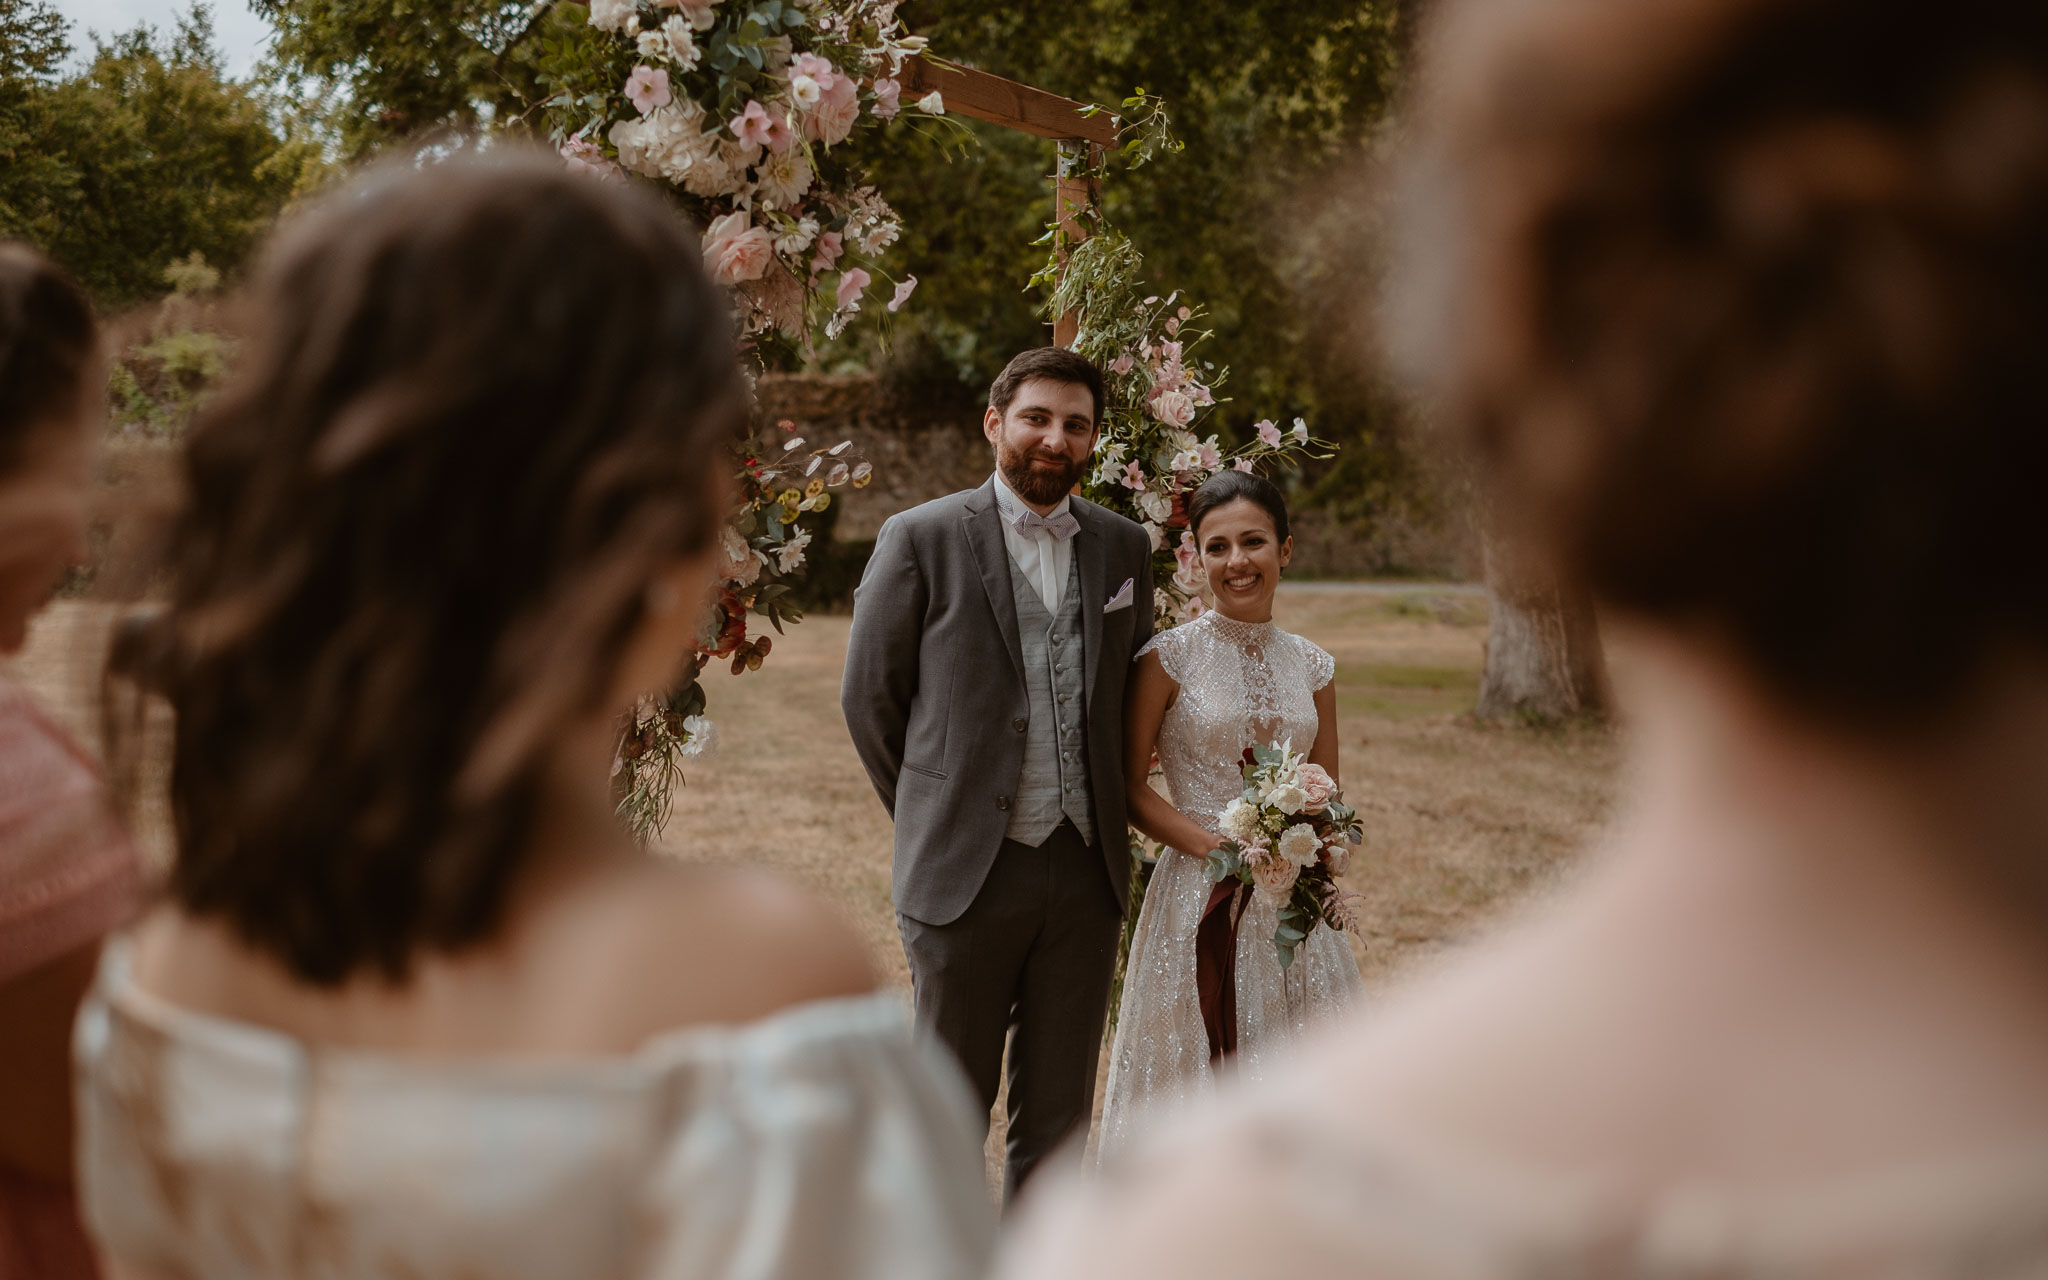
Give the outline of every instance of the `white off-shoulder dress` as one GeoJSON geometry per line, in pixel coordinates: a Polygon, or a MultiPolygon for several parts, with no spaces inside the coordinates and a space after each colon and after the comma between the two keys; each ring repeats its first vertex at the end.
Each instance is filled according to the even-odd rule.
{"type": "Polygon", "coordinates": [[[316,1047],[268,1029],[193,1013],[151,995],[132,980],[125,946],[111,946],[78,1024],[81,1200],[98,1244],[122,1262],[190,1280],[388,1277],[410,1280],[773,1277],[949,1280],[980,1275],[993,1245],[994,1216],[984,1185],[979,1117],[952,1063],[913,1039],[902,1000],[891,993],[810,1003],[744,1026],[679,1029],[617,1059],[436,1058],[316,1047]]]}
{"type": "MultiPolygon", "coordinates": [[[[1335,662],[1324,649],[1271,623],[1243,623],[1213,611],[1155,636],[1140,654],[1154,653],[1179,690],[1161,725],[1156,752],[1174,806],[1213,833],[1223,808],[1242,794],[1241,755],[1249,746],[1287,741],[1306,754],[1320,727],[1313,696],[1334,678],[1335,662]]],[[[1110,1058],[1097,1153],[1110,1158],[1146,1124],[1208,1093],[1215,1082],[1196,982],[1196,934],[1212,888],[1198,857],[1168,851],[1153,872],[1134,931],[1110,1058]]],[[[1240,922],[1235,955],[1236,1053],[1221,1064],[1226,1071],[1256,1077],[1285,1056],[1289,1043],[1312,1025],[1352,1006],[1363,990],[1359,970],[1346,936],[1320,925],[1297,950],[1292,966],[1283,970],[1273,940],[1277,908],[1253,898],[1240,922]]]]}

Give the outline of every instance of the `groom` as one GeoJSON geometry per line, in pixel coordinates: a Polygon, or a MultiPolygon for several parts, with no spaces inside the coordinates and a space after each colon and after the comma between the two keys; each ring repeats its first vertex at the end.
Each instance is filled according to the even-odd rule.
{"type": "Polygon", "coordinates": [[[1049,347],[1018,354],[993,383],[983,425],[997,464],[989,482],[897,514],[884,525],[857,593],[841,702],[856,750],[894,824],[893,898],[912,977],[917,1023],[953,1049],[988,1109],[996,1099],[1006,1036],[1010,1039],[1006,1197],[1013,1196],[1044,1155],[1090,1118],[1097,1062],[1129,874],[1122,731],[1123,692],[1133,657],[1153,632],[1149,540],[1139,525],[1070,493],[1089,467],[1105,396],[1099,370],[1071,351],[1049,347]]]}

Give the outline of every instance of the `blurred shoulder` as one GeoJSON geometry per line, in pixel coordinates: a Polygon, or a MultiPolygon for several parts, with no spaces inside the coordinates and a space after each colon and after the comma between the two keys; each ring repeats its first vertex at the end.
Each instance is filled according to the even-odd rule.
{"type": "Polygon", "coordinates": [[[579,929],[611,975],[644,975],[645,980],[621,984],[626,996],[613,1011],[628,1042],[687,1024],[744,1024],[803,1003],[867,994],[877,989],[876,972],[866,947],[840,914],[807,891],[772,874],[751,868],[652,861],[616,878],[582,918],[579,929]]]}

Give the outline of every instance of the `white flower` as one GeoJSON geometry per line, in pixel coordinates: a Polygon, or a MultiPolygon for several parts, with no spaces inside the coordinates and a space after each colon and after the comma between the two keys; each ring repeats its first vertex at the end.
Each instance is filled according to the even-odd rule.
{"type": "Polygon", "coordinates": [[[820,226],[814,217],[805,216],[778,235],[775,241],[776,251],[785,256],[793,257],[802,253],[815,239],[820,226]]]}
{"type": "Polygon", "coordinates": [[[920,111],[933,115],[945,115],[945,108],[941,92],[935,89],[917,101],[916,105],[920,111]]]}
{"type": "Polygon", "coordinates": [[[778,572],[785,574],[792,573],[803,565],[805,557],[805,549],[810,543],[813,534],[807,529],[800,530],[795,537],[773,549],[778,572]]]}
{"type": "Polygon", "coordinates": [[[661,34],[665,37],[669,47],[669,55],[683,71],[692,70],[700,61],[700,51],[696,45],[690,21],[680,14],[668,19],[661,28],[661,34]]]}
{"type": "Polygon", "coordinates": [[[1260,828],[1260,817],[1258,808],[1241,797],[1232,801],[1219,816],[1219,826],[1223,834],[1240,843],[1249,842],[1258,836],[1260,828]]]}
{"type": "Polygon", "coordinates": [[[1185,451],[1174,454],[1169,465],[1171,470],[1177,472],[1194,471],[1200,468],[1201,459],[1198,451],[1185,451]]]}
{"type": "Polygon", "coordinates": [[[1309,438],[1309,432],[1305,419],[1298,417],[1293,420],[1291,435],[1297,442],[1306,443],[1309,438]]]}
{"type": "MultiPolygon", "coordinates": [[[[1146,532],[1151,545],[1151,549],[1156,552],[1164,549],[1166,544],[1164,530],[1161,525],[1147,520],[1142,526],[1146,532]]],[[[1108,483],[1106,477],[1103,483],[1108,483]]]]}
{"type": "Polygon", "coordinates": [[[717,745],[717,729],[714,722],[701,715],[685,716],[682,727],[688,736],[680,749],[680,754],[687,758],[699,757],[714,751],[717,745]]]}
{"type": "Polygon", "coordinates": [[[758,194],[762,202],[770,208],[795,205],[811,187],[814,175],[810,161],[802,148],[792,147],[779,154],[770,154],[758,171],[758,194]]]}
{"type": "Polygon", "coordinates": [[[801,108],[807,109],[815,106],[822,96],[823,91],[817,80],[808,75],[798,74],[791,77],[789,81],[789,94],[791,101],[801,108]]]}
{"type": "Polygon", "coordinates": [[[900,225],[893,220],[880,220],[868,224],[854,235],[854,242],[860,252],[871,257],[879,255],[881,251],[896,241],[900,234],[900,225]]]}
{"type": "Polygon", "coordinates": [[[1290,896],[1301,869],[1284,857],[1271,857],[1250,866],[1256,893],[1264,901],[1273,906],[1284,905],[1290,896]]]}
{"type": "Polygon", "coordinates": [[[1300,812],[1306,804],[1307,798],[1303,789],[1298,785],[1283,782],[1272,789],[1266,802],[1283,814],[1291,815],[1300,812]]]}
{"type": "Polygon", "coordinates": [[[1155,489],[1149,489],[1135,495],[1136,504],[1150,521],[1163,524],[1172,516],[1172,501],[1168,495],[1155,489]]]}
{"type": "Polygon", "coordinates": [[[1305,870],[1317,861],[1321,850],[1321,841],[1312,827],[1304,822],[1287,827],[1278,838],[1276,848],[1281,857],[1305,870]]]}
{"type": "Polygon", "coordinates": [[[637,17],[637,0],[591,0],[588,18],[589,24],[600,29],[625,33],[637,17]]]}
{"type": "Polygon", "coordinates": [[[640,57],[650,59],[660,57],[666,52],[666,42],[661,32],[641,31],[636,39],[636,48],[640,57]]]}
{"type": "Polygon", "coordinates": [[[760,553],[749,545],[746,539],[729,525],[721,530],[722,547],[726,560],[721,575],[722,579],[743,588],[751,585],[756,581],[765,562],[760,553]]]}

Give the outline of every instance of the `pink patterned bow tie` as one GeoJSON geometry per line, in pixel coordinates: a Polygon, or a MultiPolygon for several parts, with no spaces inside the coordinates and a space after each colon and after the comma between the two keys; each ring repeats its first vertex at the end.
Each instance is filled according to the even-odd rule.
{"type": "Polygon", "coordinates": [[[1048,517],[1027,509],[1018,515],[1012,525],[1020,535],[1029,537],[1039,530],[1047,531],[1056,539],[1063,541],[1073,538],[1080,530],[1078,519],[1067,510],[1048,517]]]}

